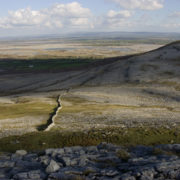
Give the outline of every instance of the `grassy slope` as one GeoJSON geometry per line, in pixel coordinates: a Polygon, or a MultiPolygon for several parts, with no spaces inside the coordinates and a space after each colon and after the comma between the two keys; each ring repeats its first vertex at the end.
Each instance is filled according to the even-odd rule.
{"type": "Polygon", "coordinates": [[[143,145],[167,144],[170,143],[180,143],[180,126],[173,129],[163,128],[156,128],[140,127],[138,128],[120,129],[116,128],[96,130],[91,130],[87,132],[63,132],[57,131],[43,132],[27,134],[22,136],[14,136],[0,139],[0,151],[4,151],[13,152],[18,149],[25,149],[29,151],[38,150],[43,150],[47,148],[58,148],[66,146],[72,146],[79,145],[83,146],[92,145],[96,145],[102,142],[106,142],[118,144],[128,146],[132,146],[140,144],[143,145]]]}

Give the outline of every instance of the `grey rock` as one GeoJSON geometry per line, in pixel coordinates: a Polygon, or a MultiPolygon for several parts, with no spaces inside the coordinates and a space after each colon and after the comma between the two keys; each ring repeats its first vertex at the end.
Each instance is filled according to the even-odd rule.
{"type": "Polygon", "coordinates": [[[6,174],[0,174],[0,179],[2,180],[6,180],[7,179],[8,180],[8,176],[7,178],[6,174]]]}
{"type": "Polygon", "coordinates": [[[85,166],[83,170],[83,174],[85,175],[94,174],[98,173],[97,174],[101,173],[99,172],[101,171],[97,168],[93,166],[85,166]]]}
{"type": "Polygon", "coordinates": [[[40,162],[36,162],[24,161],[21,160],[16,162],[16,167],[17,167],[25,168],[33,170],[41,168],[41,163],[40,162]]]}
{"type": "Polygon", "coordinates": [[[118,165],[116,164],[122,161],[116,156],[108,156],[106,157],[99,157],[93,160],[99,163],[103,163],[108,165],[108,164],[116,166],[114,165],[118,165]]]}
{"type": "Polygon", "coordinates": [[[89,160],[88,159],[86,155],[81,155],[79,159],[78,165],[82,167],[86,166],[89,160]]]}
{"type": "Polygon", "coordinates": [[[107,169],[103,169],[102,171],[101,169],[101,174],[104,176],[113,177],[120,174],[116,169],[109,169],[111,170],[107,169]]]}
{"type": "Polygon", "coordinates": [[[168,178],[173,179],[177,179],[179,175],[179,180],[180,178],[180,169],[179,171],[173,170],[169,170],[166,175],[168,178]]]}
{"type": "Polygon", "coordinates": [[[136,178],[135,177],[130,175],[131,174],[123,174],[120,179],[121,180],[136,180],[136,178]]]}
{"type": "Polygon", "coordinates": [[[165,162],[157,164],[155,167],[158,172],[166,172],[170,170],[180,169],[180,161],[174,161],[173,164],[170,160],[170,162],[165,162]]]}
{"type": "Polygon", "coordinates": [[[0,169],[0,179],[3,179],[8,178],[7,170],[5,168],[1,168],[3,169],[0,169]]]}
{"type": "Polygon", "coordinates": [[[80,155],[84,155],[85,153],[84,149],[81,149],[79,152],[80,155]]]}
{"type": "Polygon", "coordinates": [[[78,163],[78,159],[72,159],[70,162],[71,167],[72,166],[76,166],[78,163]]]}
{"type": "Polygon", "coordinates": [[[72,175],[70,174],[77,175],[83,175],[84,171],[83,168],[75,167],[76,168],[72,167],[66,167],[59,170],[59,172],[61,172],[65,174],[72,175]]]}
{"type": "Polygon", "coordinates": [[[75,146],[71,148],[72,150],[73,151],[78,152],[82,150],[83,152],[83,148],[80,146],[75,146]]]}
{"type": "Polygon", "coordinates": [[[180,153],[180,144],[174,144],[173,147],[173,151],[177,152],[175,153],[180,153]]]}
{"type": "Polygon", "coordinates": [[[42,164],[47,166],[48,165],[50,161],[50,157],[46,155],[44,156],[39,157],[39,160],[42,164]]]}
{"type": "Polygon", "coordinates": [[[38,155],[36,154],[28,154],[22,158],[24,159],[22,160],[34,162],[38,160],[38,155]]]}
{"type": "MultiPolygon", "coordinates": [[[[155,179],[164,180],[173,179],[180,180],[180,157],[173,155],[158,155],[156,156],[150,153],[153,147],[138,146],[131,149],[131,155],[128,161],[121,161],[117,156],[117,149],[123,149],[123,147],[117,146],[110,144],[102,143],[98,146],[81,147],[79,146],[65,148],[53,149],[47,149],[44,154],[36,153],[31,153],[27,154],[23,153],[7,154],[0,154],[0,180],[9,179],[11,176],[13,180],[21,180],[32,179],[36,180],[53,179],[76,179],[95,180],[99,179],[106,180],[110,179],[113,180],[135,180],[136,178],[140,180],[151,180],[155,179]]],[[[170,149],[175,152],[180,147],[177,145],[164,145],[161,147],[170,149]]]]}
{"type": "Polygon", "coordinates": [[[115,180],[120,180],[121,179],[121,175],[117,175],[119,176],[116,176],[110,179],[115,180]]]}
{"type": "Polygon", "coordinates": [[[180,178],[180,172],[178,172],[176,178],[176,180],[179,180],[180,178]]]}
{"type": "Polygon", "coordinates": [[[156,174],[155,170],[152,168],[148,168],[147,170],[141,171],[142,176],[147,177],[150,179],[154,179],[154,175],[156,174]]]}
{"type": "Polygon", "coordinates": [[[31,179],[42,179],[40,178],[44,179],[46,177],[45,173],[44,173],[40,170],[35,170],[33,171],[29,171],[28,173],[28,177],[31,179]]]}
{"type": "MultiPolygon", "coordinates": [[[[66,164],[64,165],[66,166],[70,166],[71,164],[71,158],[69,157],[61,157],[62,163],[66,164]]],[[[61,161],[60,160],[60,162],[61,162],[61,161]]]]}
{"type": "Polygon", "coordinates": [[[153,148],[152,147],[142,146],[136,146],[133,150],[132,148],[132,153],[136,154],[135,155],[140,157],[152,154],[153,150],[153,148]]]}
{"type": "Polygon", "coordinates": [[[8,175],[11,177],[19,173],[25,172],[30,170],[29,169],[25,167],[12,167],[14,168],[10,168],[12,169],[8,171],[8,175]]]}
{"type": "Polygon", "coordinates": [[[19,173],[12,177],[15,179],[21,180],[28,179],[29,179],[28,174],[27,172],[21,172],[23,173],[19,173]]]}
{"type": "Polygon", "coordinates": [[[76,179],[80,180],[84,180],[84,178],[78,175],[71,175],[65,174],[61,172],[59,173],[53,173],[49,175],[48,180],[76,180],[76,179]]]}
{"type": "Polygon", "coordinates": [[[65,147],[64,149],[65,153],[70,153],[68,154],[72,153],[73,153],[73,152],[72,148],[68,147],[65,147]]]}
{"type": "Polygon", "coordinates": [[[11,156],[11,160],[15,161],[22,160],[23,156],[22,156],[18,154],[12,154],[11,156]]]}
{"type": "Polygon", "coordinates": [[[94,153],[98,152],[98,150],[96,146],[90,146],[86,148],[86,151],[89,153],[94,153]]]}
{"type": "Polygon", "coordinates": [[[55,149],[51,148],[47,149],[45,151],[46,156],[47,155],[51,155],[54,151],[55,153],[55,149]]]}
{"type": "Polygon", "coordinates": [[[61,149],[57,149],[56,152],[58,154],[64,154],[65,152],[63,148],[59,148],[61,149]]]}
{"type": "Polygon", "coordinates": [[[18,155],[23,156],[27,154],[27,151],[23,150],[17,150],[16,153],[18,155]]]}
{"type": "Polygon", "coordinates": [[[97,146],[97,147],[99,150],[104,149],[108,150],[109,151],[117,151],[115,150],[122,148],[115,145],[109,143],[103,142],[102,143],[97,146]]]}
{"type": "Polygon", "coordinates": [[[46,155],[55,157],[57,155],[63,155],[65,153],[64,148],[55,149],[53,148],[48,148],[50,149],[46,149],[45,152],[46,155]]]}
{"type": "Polygon", "coordinates": [[[143,174],[140,178],[140,180],[153,180],[154,178],[144,175],[143,174]]]}
{"type": "Polygon", "coordinates": [[[14,167],[15,163],[16,162],[10,161],[0,161],[0,168],[7,168],[14,167]]]}
{"type": "Polygon", "coordinates": [[[55,162],[57,161],[51,160],[49,164],[46,169],[46,172],[49,173],[53,173],[59,170],[60,168],[60,166],[55,162]]]}
{"type": "Polygon", "coordinates": [[[1,154],[0,157],[0,161],[3,161],[10,160],[10,155],[8,154],[1,154]]]}
{"type": "Polygon", "coordinates": [[[180,152],[180,144],[168,144],[164,145],[159,145],[155,147],[159,148],[163,150],[170,151],[172,151],[178,153],[180,152]]]}

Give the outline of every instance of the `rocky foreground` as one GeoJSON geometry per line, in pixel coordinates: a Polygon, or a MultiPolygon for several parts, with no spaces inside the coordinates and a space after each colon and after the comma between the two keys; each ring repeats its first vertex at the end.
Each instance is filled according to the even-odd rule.
{"type": "Polygon", "coordinates": [[[121,180],[133,180],[137,179],[144,180],[159,179],[157,180],[172,179],[180,180],[180,157],[176,156],[180,153],[180,144],[168,145],[161,145],[153,147],[139,146],[127,149],[123,147],[110,144],[103,143],[97,146],[82,147],[78,146],[72,147],[68,147],[57,149],[47,149],[43,152],[28,153],[22,149],[13,154],[7,153],[1,153],[0,158],[0,180],[5,180],[9,179],[14,180],[23,180],[28,179],[41,180],[45,179],[50,180],[83,180],[100,179],[104,180],[108,179],[121,180]]]}

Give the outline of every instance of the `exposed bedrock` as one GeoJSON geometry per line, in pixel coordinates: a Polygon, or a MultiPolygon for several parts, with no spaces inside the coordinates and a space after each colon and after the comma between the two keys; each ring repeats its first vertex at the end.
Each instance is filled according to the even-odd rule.
{"type": "Polygon", "coordinates": [[[28,153],[22,149],[13,154],[0,154],[0,179],[24,180],[28,179],[45,180],[45,179],[52,180],[58,179],[65,180],[75,179],[88,180],[94,179],[101,180],[109,179],[118,180],[134,180],[138,179],[142,180],[146,179],[151,180],[158,179],[156,180],[169,179],[180,180],[180,159],[177,155],[180,151],[180,144],[171,145],[173,144],[152,147],[138,146],[131,148],[127,148],[110,144],[103,143],[97,146],[82,147],[80,146],[60,148],[61,149],[47,149],[43,152],[39,153],[34,152],[32,153],[28,153]]]}

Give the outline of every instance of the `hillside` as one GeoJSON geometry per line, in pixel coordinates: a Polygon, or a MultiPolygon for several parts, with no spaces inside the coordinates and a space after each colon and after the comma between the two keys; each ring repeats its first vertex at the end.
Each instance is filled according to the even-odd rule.
{"type": "Polygon", "coordinates": [[[93,128],[121,127],[152,126],[179,126],[180,112],[180,42],[176,42],[163,47],[143,54],[106,59],[78,67],[72,67],[65,70],[30,72],[1,72],[0,83],[0,92],[1,96],[0,101],[1,115],[0,113],[1,125],[1,132],[2,136],[6,136],[10,134],[16,134],[28,132],[37,131],[39,126],[46,123],[56,104],[56,97],[61,96],[61,108],[54,121],[55,125],[51,128],[57,130],[61,129],[74,131],[81,130],[87,130],[93,128]],[[23,112],[17,110],[19,106],[25,108],[23,112]],[[9,109],[11,109],[11,116],[8,116],[9,109]]]}
{"type": "Polygon", "coordinates": [[[0,92],[4,92],[8,93],[12,88],[14,92],[23,91],[36,91],[57,90],[67,88],[71,88],[75,86],[91,85],[95,86],[116,84],[117,85],[123,83],[155,83],[172,84],[172,85],[177,83],[177,89],[179,86],[179,79],[180,73],[179,68],[180,64],[179,60],[180,56],[180,42],[176,42],[159,49],[146,53],[130,57],[105,59],[103,63],[102,61],[96,63],[92,66],[87,65],[82,68],[72,68],[63,72],[55,72],[46,74],[42,72],[37,74],[30,73],[24,74],[20,73],[15,75],[9,71],[10,74],[6,73],[5,74],[1,73],[1,81],[0,92]]]}

